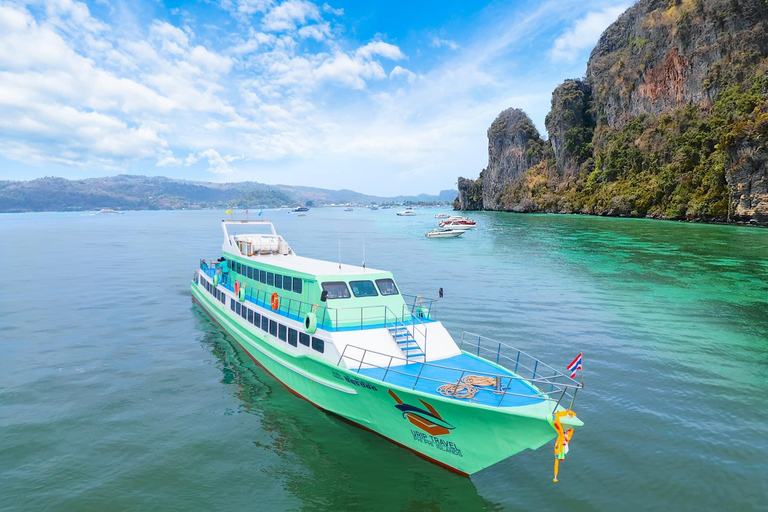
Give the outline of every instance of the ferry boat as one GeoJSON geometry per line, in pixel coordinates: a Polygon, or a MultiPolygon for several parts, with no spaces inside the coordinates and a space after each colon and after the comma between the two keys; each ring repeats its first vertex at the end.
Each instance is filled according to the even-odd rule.
{"type": "Polygon", "coordinates": [[[310,208],[305,206],[300,206],[296,207],[291,211],[296,212],[306,212],[310,210],[310,208]]]}
{"type": "Polygon", "coordinates": [[[556,439],[562,455],[574,428],[584,425],[571,411],[577,392],[583,384],[519,350],[497,341],[465,331],[457,343],[436,316],[435,301],[403,295],[393,275],[388,271],[300,257],[276,231],[271,221],[223,220],[222,256],[200,262],[191,282],[192,299],[243,348],[249,356],[295,394],[322,409],[334,413],[455,472],[469,476],[525,449],[536,449],[556,439]]]}

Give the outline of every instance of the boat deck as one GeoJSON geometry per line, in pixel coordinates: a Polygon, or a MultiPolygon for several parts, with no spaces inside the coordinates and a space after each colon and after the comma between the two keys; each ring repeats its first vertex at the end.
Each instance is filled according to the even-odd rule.
{"type": "Polygon", "coordinates": [[[497,393],[493,386],[475,386],[478,391],[470,400],[455,398],[456,400],[467,401],[489,406],[514,407],[535,404],[543,400],[541,391],[521,380],[511,372],[468,354],[464,353],[459,355],[425,364],[421,363],[414,363],[387,368],[373,367],[351,370],[363,375],[387,383],[443,397],[436,389],[447,383],[455,383],[465,375],[501,375],[501,388],[505,393],[497,393]]]}

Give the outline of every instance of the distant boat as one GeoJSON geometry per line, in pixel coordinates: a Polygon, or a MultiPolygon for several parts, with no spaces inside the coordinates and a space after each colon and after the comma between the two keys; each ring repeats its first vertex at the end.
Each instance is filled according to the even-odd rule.
{"type": "Polygon", "coordinates": [[[434,229],[426,233],[426,238],[455,238],[460,236],[465,233],[465,230],[459,229],[434,229]]]}
{"type": "Polygon", "coordinates": [[[299,213],[298,217],[306,217],[306,213],[299,213]]]}
{"type": "Polygon", "coordinates": [[[466,218],[456,217],[452,217],[440,222],[439,225],[441,228],[454,229],[458,229],[467,230],[472,228],[476,226],[476,221],[466,218]]]}
{"type": "Polygon", "coordinates": [[[348,207],[343,210],[349,212],[351,211],[354,211],[354,209],[350,207],[348,207]]]}
{"type": "Polygon", "coordinates": [[[439,213],[441,214],[437,214],[436,213],[435,218],[441,219],[439,218],[450,218],[451,216],[450,214],[444,213],[439,213]]]}
{"type": "Polygon", "coordinates": [[[382,206],[381,208],[382,210],[387,209],[391,209],[391,206],[382,206]]]}
{"type": "Polygon", "coordinates": [[[378,207],[376,206],[372,206],[368,209],[373,210],[378,210],[378,207]]]}
{"type": "Polygon", "coordinates": [[[102,214],[124,214],[124,212],[123,212],[108,208],[102,208],[102,209],[97,212],[97,213],[102,214]]]}
{"type": "Polygon", "coordinates": [[[303,206],[298,206],[291,211],[296,212],[306,212],[310,210],[309,207],[303,206]]]}
{"type": "Polygon", "coordinates": [[[414,216],[418,214],[414,211],[409,209],[406,210],[397,212],[397,215],[400,216],[414,216]]]}

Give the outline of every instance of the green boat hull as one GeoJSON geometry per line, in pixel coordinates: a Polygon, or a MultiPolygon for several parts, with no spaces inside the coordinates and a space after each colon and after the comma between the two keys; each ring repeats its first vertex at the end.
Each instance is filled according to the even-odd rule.
{"type": "Polygon", "coordinates": [[[552,404],[547,401],[516,407],[492,407],[420,392],[372,379],[327,361],[320,356],[292,354],[278,345],[274,345],[249,328],[249,324],[204,292],[203,288],[192,282],[192,298],[212,319],[231,335],[249,356],[292,392],[318,407],[368,429],[432,461],[461,474],[471,475],[526,449],[536,449],[556,438],[556,432],[548,421],[552,414],[552,404]]]}

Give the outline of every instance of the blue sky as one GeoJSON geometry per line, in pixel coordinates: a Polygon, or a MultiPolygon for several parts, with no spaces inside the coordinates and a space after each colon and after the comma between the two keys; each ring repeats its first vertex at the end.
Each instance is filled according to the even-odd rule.
{"type": "Polygon", "coordinates": [[[457,176],[475,177],[487,162],[487,128],[500,111],[511,106],[525,109],[542,133],[553,88],[565,79],[584,76],[588,55],[601,32],[629,6],[629,2],[579,0],[480,2],[460,1],[312,2],[308,0],[102,1],[80,3],[70,0],[19,2],[0,0],[0,179],[31,179],[42,176],[81,178],[130,173],[209,181],[253,181],[351,189],[372,194],[431,193],[454,187],[457,176]]]}

